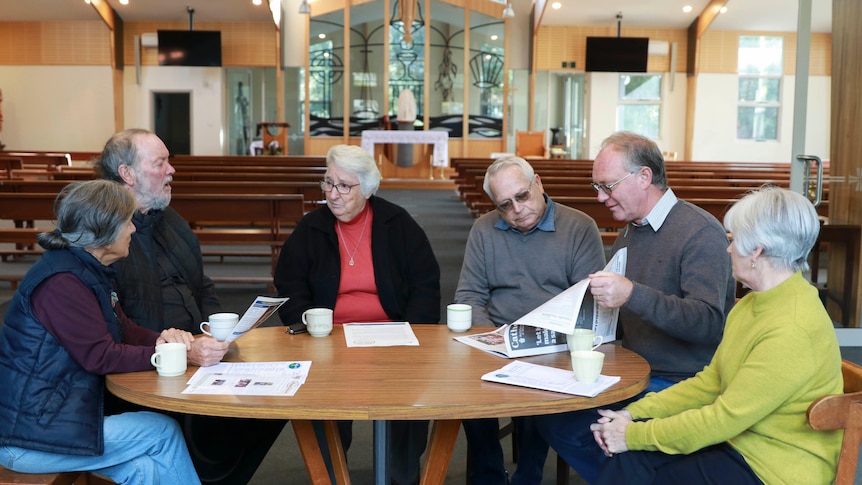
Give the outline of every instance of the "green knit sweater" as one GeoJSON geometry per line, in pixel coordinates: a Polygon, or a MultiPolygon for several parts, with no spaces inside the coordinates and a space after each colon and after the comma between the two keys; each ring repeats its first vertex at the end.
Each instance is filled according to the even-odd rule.
{"type": "Polygon", "coordinates": [[[767,484],[825,484],[833,482],[842,436],[842,431],[815,431],[807,424],[806,411],[811,402],[824,395],[843,393],[840,352],[833,326],[818,297],[817,291],[798,273],[769,291],[748,293],[728,315],[724,336],[710,364],[695,376],[658,393],[651,393],[627,408],[635,419],[651,419],[631,423],[626,430],[627,446],[633,450],[659,451],[670,454],[687,454],[711,445],[727,441],[739,452],[761,480],[767,484]]]}

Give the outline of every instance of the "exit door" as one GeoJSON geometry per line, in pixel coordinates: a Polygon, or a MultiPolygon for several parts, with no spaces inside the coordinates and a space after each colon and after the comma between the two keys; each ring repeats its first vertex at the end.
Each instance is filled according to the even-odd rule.
{"type": "Polygon", "coordinates": [[[155,134],[161,138],[172,155],[182,154],[191,155],[190,142],[191,135],[190,128],[190,92],[153,92],[153,122],[155,134]]]}

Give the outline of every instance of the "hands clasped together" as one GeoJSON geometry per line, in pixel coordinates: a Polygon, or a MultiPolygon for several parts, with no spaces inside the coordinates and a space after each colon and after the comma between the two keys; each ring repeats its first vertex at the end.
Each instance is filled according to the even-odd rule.
{"type": "Polygon", "coordinates": [[[616,411],[599,409],[598,412],[602,417],[595,423],[590,425],[590,429],[593,433],[594,438],[606,456],[610,456],[628,451],[626,440],[626,428],[632,421],[631,414],[625,410],[616,411]]]}
{"type": "Polygon", "coordinates": [[[190,364],[202,367],[210,366],[219,363],[227,352],[230,344],[229,342],[221,342],[211,337],[203,335],[196,337],[187,331],[171,328],[161,332],[156,344],[171,342],[184,343],[187,349],[187,359],[190,364]]]}

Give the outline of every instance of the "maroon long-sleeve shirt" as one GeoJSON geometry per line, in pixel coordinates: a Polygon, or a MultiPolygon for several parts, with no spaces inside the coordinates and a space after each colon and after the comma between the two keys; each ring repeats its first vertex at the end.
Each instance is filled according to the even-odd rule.
{"type": "Polygon", "coordinates": [[[113,306],[118,317],[123,339],[122,343],[113,342],[95,295],[83,282],[71,273],[58,273],[48,278],[35,289],[31,298],[33,310],[36,317],[67,351],[73,360],[93,374],[102,375],[110,373],[139,371],[153,369],[149,359],[154,352],[158,333],[134,324],[122,311],[118,303],[113,306]]]}

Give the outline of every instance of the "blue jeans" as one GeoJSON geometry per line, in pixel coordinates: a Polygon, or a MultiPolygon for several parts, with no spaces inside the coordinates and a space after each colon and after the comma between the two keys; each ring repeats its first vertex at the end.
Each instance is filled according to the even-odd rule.
{"type": "Polygon", "coordinates": [[[104,452],[101,456],[85,456],[44,452],[9,446],[0,448],[0,464],[8,469],[24,473],[50,473],[66,471],[91,471],[105,476],[118,483],[151,484],[200,484],[177,422],[169,416],[145,411],[120,414],[106,417],[103,424],[104,452]]]}
{"type": "MultiPolygon", "coordinates": [[[[499,420],[495,418],[462,420],[467,442],[469,463],[468,467],[469,473],[468,480],[471,485],[505,485],[507,481],[507,472],[505,468],[502,446],[499,439],[499,420]]],[[[517,431],[513,437],[517,437],[518,461],[516,470],[511,481],[511,485],[537,485],[541,483],[544,466],[548,452],[548,445],[537,432],[534,417],[513,417],[517,431]]]]}
{"type": "MultiPolygon", "coordinates": [[[[596,443],[589,426],[596,422],[600,417],[595,409],[584,410],[565,413],[536,416],[535,421],[537,430],[542,439],[546,442],[588,483],[595,483],[602,466],[607,458],[596,443]]],[[[615,409],[620,409],[644,396],[647,392],[657,392],[673,385],[675,382],[659,377],[652,377],[646,390],[640,394],[628,400],[619,402],[602,408],[615,409]]]]}

